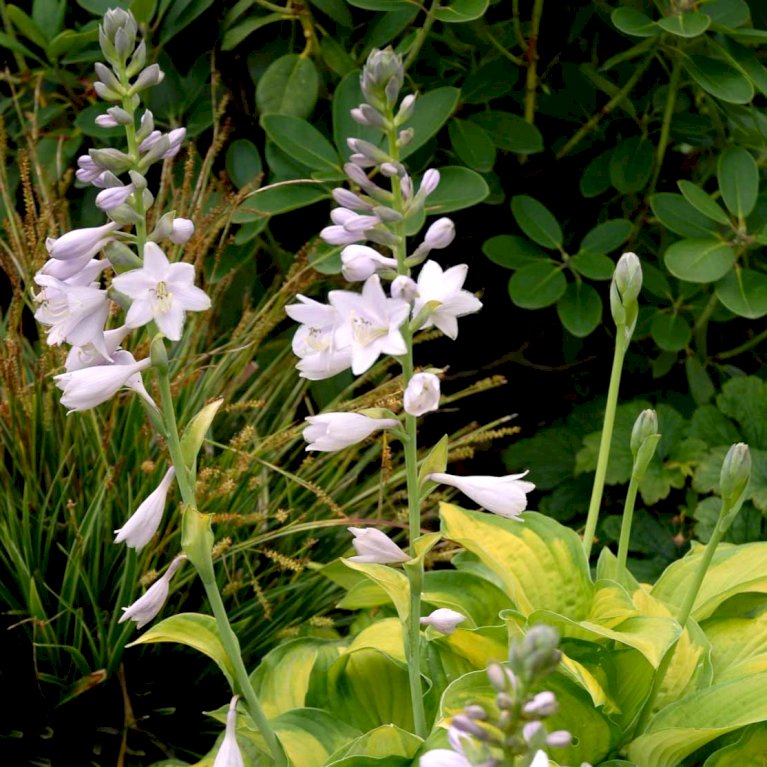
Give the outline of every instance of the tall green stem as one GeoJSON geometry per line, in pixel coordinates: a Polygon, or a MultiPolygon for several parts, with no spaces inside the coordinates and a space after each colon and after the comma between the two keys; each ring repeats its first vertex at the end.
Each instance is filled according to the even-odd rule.
{"type": "Polygon", "coordinates": [[[619,326],[616,336],[616,342],[600,445],[595,477],[589,507],[583,542],[584,549],[587,559],[590,555],[597,524],[602,496],[603,492],[613,430],[623,362],[628,343],[622,336],[623,328],[619,326]]]}
{"type": "Polygon", "coordinates": [[[524,117],[528,123],[533,124],[535,115],[537,87],[538,83],[537,71],[538,53],[538,39],[544,0],[535,0],[532,12],[530,32],[528,36],[526,52],[527,64],[524,117]]]}
{"type": "Polygon", "coordinates": [[[648,197],[654,193],[661,171],[669,140],[671,123],[679,87],[681,72],[681,56],[677,51],[673,57],[673,64],[667,92],[660,134],[656,150],[655,165],[648,193],[648,197]]]}
{"type": "Polygon", "coordinates": [[[639,481],[635,474],[632,472],[628,489],[622,518],[617,559],[618,572],[621,577],[626,571],[627,556],[634,510],[637,494],[639,481]]]}

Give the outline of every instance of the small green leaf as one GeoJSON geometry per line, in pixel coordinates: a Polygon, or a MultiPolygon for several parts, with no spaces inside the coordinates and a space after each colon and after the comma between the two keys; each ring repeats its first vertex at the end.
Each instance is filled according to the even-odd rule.
{"type": "Polygon", "coordinates": [[[563,233],[555,218],[546,207],[533,198],[526,195],[517,195],[511,199],[511,209],[517,223],[528,237],[545,248],[557,250],[562,247],[563,233]]]}
{"type": "Polygon", "coordinates": [[[660,34],[660,29],[651,18],[636,9],[628,7],[621,7],[614,10],[611,15],[611,20],[614,26],[620,31],[628,35],[638,37],[648,37],[660,34]]]}
{"type": "Polygon", "coordinates": [[[708,218],[721,224],[725,225],[729,225],[730,221],[728,216],[714,200],[701,188],[689,181],[685,180],[679,180],[677,184],[684,197],[695,209],[708,218]]]}
{"type": "Polygon", "coordinates": [[[719,99],[727,103],[738,104],[746,104],[750,102],[754,95],[753,85],[743,72],[723,60],[697,55],[693,55],[683,59],[685,68],[694,81],[704,90],[719,99]]]}
{"type": "Polygon", "coordinates": [[[549,259],[548,255],[528,239],[512,235],[498,235],[485,241],[482,247],[484,254],[493,262],[503,267],[517,269],[541,259],[549,259]]]}
{"type": "Polygon", "coordinates": [[[258,81],[256,92],[256,104],[261,114],[279,114],[302,118],[307,118],[313,110],[317,100],[319,84],[319,77],[315,66],[311,58],[303,58],[296,54],[287,54],[272,62],[258,81]]]}
{"type": "Polygon", "coordinates": [[[706,238],[717,232],[718,228],[712,220],[702,214],[687,201],[682,195],[670,193],[657,193],[650,198],[651,209],[662,225],[671,231],[683,237],[696,238],[706,238]]]}
{"type": "MultiPolygon", "coordinates": [[[[690,392],[696,404],[700,406],[710,401],[716,392],[715,388],[710,376],[696,356],[691,355],[686,357],[685,362],[685,368],[690,392]]],[[[737,438],[731,441],[737,441],[737,438]]]]}
{"type": "Polygon", "coordinates": [[[711,17],[713,23],[732,29],[739,27],[747,23],[750,18],[750,9],[746,0],[713,0],[705,4],[705,13],[711,17]]]}
{"type": "Polygon", "coordinates": [[[426,479],[427,475],[434,473],[442,473],[446,470],[449,442],[448,436],[444,435],[432,449],[424,460],[420,467],[418,477],[419,484],[422,488],[426,483],[431,481],[426,479]]]}
{"type": "Polygon", "coordinates": [[[620,247],[626,240],[631,232],[632,226],[631,222],[625,219],[613,219],[601,223],[588,232],[582,241],[580,247],[580,252],[588,252],[592,254],[607,254],[620,247]]]}
{"type": "Polygon", "coordinates": [[[530,154],[542,151],[544,146],[542,136],[539,130],[519,116],[509,112],[494,110],[489,110],[472,115],[469,119],[484,129],[490,136],[498,149],[519,154],[530,154]]]}
{"type": "Polygon", "coordinates": [[[615,269],[615,263],[608,257],[599,253],[583,252],[579,252],[568,261],[568,265],[584,276],[590,279],[601,280],[611,280],[615,269]]]}
{"type": "Polygon", "coordinates": [[[194,466],[201,446],[217,412],[223,403],[223,398],[219,398],[204,406],[189,422],[180,440],[180,446],[185,465],[190,468],[194,466]]]}
{"type": "Polygon", "coordinates": [[[596,290],[592,286],[582,282],[571,282],[557,304],[557,310],[560,320],[565,328],[576,337],[587,337],[599,324],[602,317],[602,302],[596,290]]]}
{"type": "Polygon", "coordinates": [[[621,192],[625,194],[639,192],[648,182],[652,173],[653,155],[652,144],[642,137],[636,136],[619,143],[615,146],[609,160],[609,174],[612,185],[621,192]]]}
{"type": "Polygon", "coordinates": [[[237,208],[232,217],[233,223],[246,223],[301,208],[328,197],[328,192],[322,185],[305,182],[299,182],[295,184],[262,187],[254,192],[237,208]]]}
{"type": "Polygon", "coordinates": [[[611,185],[610,176],[610,158],[612,154],[612,148],[594,158],[586,167],[580,180],[580,190],[582,195],[587,198],[591,198],[600,195],[609,189],[611,185]]]}
{"type": "Polygon", "coordinates": [[[425,209],[427,215],[439,215],[473,206],[483,201],[489,193],[489,187],[483,178],[478,174],[470,169],[459,166],[440,168],[440,182],[437,188],[428,198],[425,209]]]}
{"type": "Polygon", "coordinates": [[[651,326],[651,334],[656,343],[662,350],[674,352],[684,349],[689,343],[692,337],[692,330],[687,321],[681,316],[658,311],[653,318],[651,326]]]}
{"type": "Polygon", "coordinates": [[[727,244],[715,239],[683,239],[671,245],[665,252],[664,261],[669,271],[676,277],[687,282],[700,283],[709,283],[720,279],[725,276],[735,263],[736,257],[734,250],[727,244]]]}
{"type": "Polygon", "coordinates": [[[167,5],[168,11],[163,17],[158,46],[163,47],[213,4],[213,0],[175,0],[167,5]]]}
{"type": "Polygon", "coordinates": [[[736,268],[716,285],[716,294],[719,301],[731,311],[739,316],[751,319],[757,319],[767,315],[767,276],[762,273],[749,269],[742,269],[736,268]]]}
{"type": "Polygon", "coordinates": [[[224,34],[221,44],[221,50],[230,50],[234,48],[255,31],[271,23],[279,22],[285,19],[285,14],[279,13],[272,13],[262,16],[251,16],[227,30],[224,34]]]}
{"type": "Polygon", "coordinates": [[[508,288],[509,294],[514,304],[522,308],[531,309],[539,309],[552,305],[560,299],[567,289],[567,281],[559,268],[551,262],[528,264],[520,269],[510,278],[508,288]]]}
{"type": "Polygon", "coordinates": [[[452,119],[448,126],[449,137],[454,150],[463,162],[471,168],[481,172],[490,171],[495,163],[496,155],[495,145],[488,135],[480,126],[469,120],[452,119]]]}
{"type": "Polygon", "coordinates": [[[45,51],[47,44],[47,40],[45,35],[35,22],[25,12],[15,5],[7,5],[6,10],[8,18],[24,37],[45,51]]]}
{"type": "Polygon", "coordinates": [[[451,23],[461,23],[477,19],[484,15],[489,5],[489,0],[448,0],[447,4],[441,4],[436,7],[434,11],[434,16],[441,21],[451,23]]]}
{"type": "Polygon", "coordinates": [[[239,139],[232,142],[229,146],[226,153],[225,164],[228,176],[232,182],[237,188],[241,188],[247,184],[251,183],[261,175],[263,171],[262,161],[257,146],[247,139],[239,139]]]}
{"type": "Polygon", "coordinates": [[[272,114],[262,117],[261,122],[269,138],[284,152],[296,161],[314,170],[327,171],[340,171],[340,160],[330,141],[323,136],[320,131],[305,120],[289,115],[272,114]]]}
{"type": "Polygon", "coordinates": [[[75,32],[72,30],[65,30],[54,37],[47,47],[47,53],[52,58],[57,58],[71,51],[77,51],[98,40],[98,30],[96,28],[85,32],[75,32]]]}
{"type": "Polygon", "coordinates": [[[457,88],[449,87],[442,87],[429,91],[417,99],[414,113],[410,119],[401,127],[414,129],[414,138],[401,151],[400,155],[401,159],[405,159],[422,146],[441,129],[456,109],[461,92],[457,88]]]}
{"type": "Polygon", "coordinates": [[[704,33],[708,28],[711,22],[711,18],[704,13],[697,11],[689,11],[666,16],[655,23],[664,30],[679,37],[688,38],[696,37],[704,33]]]}
{"type": "Polygon", "coordinates": [[[353,19],[351,14],[345,3],[345,0],[310,0],[310,4],[317,8],[343,27],[349,28],[353,27],[353,19]]]}
{"type": "Polygon", "coordinates": [[[222,643],[215,619],[211,616],[194,613],[180,613],[167,618],[152,626],[137,639],[126,646],[163,642],[176,642],[196,649],[209,657],[218,665],[231,685],[234,683],[234,670],[222,643]]]}
{"type": "Polygon", "coordinates": [[[750,152],[739,146],[729,146],[719,157],[717,168],[717,177],[723,201],[731,213],[740,218],[744,218],[752,212],[757,200],[759,189],[759,170],[756,162],[750,152]]]}

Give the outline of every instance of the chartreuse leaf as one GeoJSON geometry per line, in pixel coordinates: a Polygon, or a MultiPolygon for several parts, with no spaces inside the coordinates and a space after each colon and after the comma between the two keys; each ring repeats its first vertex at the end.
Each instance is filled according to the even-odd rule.
{"type": "Polygon", "coordinates": [[[486,181],[477,173],[466,167],[448,167],[440,168],[440,182],[438,187],[429,197],[425,206],[426,215],[440,215],[476,205],[487,197],[490,191],[486,181]]]}
{"type": "Polygon", "coordinates": [[[482,247],[483,253],[493,262],[503,267],[517,269],[541,259],[549,259],[548,255],[528,239],[513,235],[497,235],[485,241],[482,247]]]}
{"type": "Polygon", "coordinates": [[[195,466],[197,457],[206,435],[218,410],[224,402],[222,397],[204,406],[189,422],[185,429],[180,441],[181,452],[186,466],[191,469],[195,466]]]}
{"type": "Polygon", "coordinates": [[[717,178],[723,201],[731,213],[741,219],[749,215],[753,210],[757,200],[759,189],[759,170],[756,162],[751,153],[742,147],[730,146],[719,156],[717,167],[717,178]]]}
{"type": "Polygon", "coordinates": [[[303,118],[307,118],[313,110],[317,100],[319,84],[319,77],[315,66],[311,58],[302,57],[296,54],[287,54],[273,61],[259,79],[256,90],[256,104],[261,114],[280,114],[303,118]]]}
{"type": "Polygon", "coordinates": [[[648,37],[660,34],[660,29],[651,18],[636,9],[628,7],[621,7],[614,10],[610,17],[613,24],[617,29],[625,34],[638,37],[648,37]]]}
{"type": "Polygon", "coordinates": [[[697,283],[709,283],[719,280],[729,272],[736,260],[736,255],[732,247],[728,244],[716,239],[684,239],[670,245],[664,256],[664,261],[670,273],[683,281],[697,283]]]}
{"type": "Polygon", "coordinates": [[[708,28],[711,22],[711,18],[704,13],[696,11],[688,11],[667,16],[661,19],[656,22],[663,30],[680,37],[687,38],[697,37],[705,32],[708,28]]]}
{"type": "Polygon", "coordinates": [[[533,512],[527,512],[513,520],[487,513],[468,511],[446,502],[440,505],[441,529],[443,536],[458,543],[475,555],[498,577],[508,595],[521,613],[526,615],[538,609],[548,609],[574,620],[580,620],[588,614],[592,600],[593,588],[582,545],[576,533],[551,519],[533,512]]]}
{"type": "Polygon", "coordinates": [[[386,592],[394,605],[401,620],[406,622],[410,613],[410,604],[409,597],[410,589],[407,577],[400,571],[386,565],[361,563],[351,561],[343,558],[342,563],[348,568],[362,574],[386,592]]]}
{"type": "Polygon", "coordinates": [[[448,2],[439,5],[434,11],[434,17],[444,22],[455,23],[460,23],[470,21],[481,17],[485,12],[489,4],[489,0],[448,0],[448,2]]]}
{"type": "Polygon", "coordinates": [[[263,127],[269,138],[281,149],[296,161],[314,170],[327,171],[340,171],[340,159],[330,142],[313,126],[305,120],[288,115],[273,114],[264,116],[261,121],[263,127]]]}
{"type": "Polygon", "coordinates": [[[443,473],[447,466],[449,442],[448,435],[444,435],[435,445],[431,450],[420,466],[418,474],[418,480],[419,486],[423,489],[429,486],[434,487],[436,484],[425,478],[432,473],[443,473]]]}
{"type": "Polygon", "coordinates": [[[683,64],[694,81],[704,90],[721,101],[734,104],[745,104],[750,102],[754,95],[754,88],[748,77],[738,68],[723,60],[701,55],[691,55],[683,59],[683,64]]]}
{"type": "Polygon", "coordinates": [[[695,209],[708,218],[721,224],[725,225],[729,225],[730,221],[728,216],[714,200],[702,189],[691,182],[686,180],[679,180],[677,184],[684,197],[695,209]]]}
{"type": "MultiPolygon", "coordinates": [[[[693,606],[692,617],[699,621],[710,617],[724,601],[738,594],[752,592],[767,593],[767,541],[737,545],[719,544],[693,606]]],[[[679,608],[692,584],[705,547],[697,545],[683,558],[671,564],[658,579],[651,592],[655,598],[675,608],[679,608]]]]}
{"type": "Polygon", "coordinates": [[[743,733],[737,741],[726,746],[711,754],[702,767],[764,767],[764,756],[767,752],[767,724],[760,723],[744,729],[743,733]]]}
{"type": "Polygon", "coordinates": [[[599,325],[602,315],[602,302],[600,296],[594,288],[586,283],[579,281],[568,284],[565,292],[557,303],[557,311],[563,326],[576,337],[586,337],[599,325]]]}
{"type": "MultiPolygon", "coordinates": [[[[557,761],[562,764],[579,764],[585,761],[591,764],[598,764],[609,753],[617,738],[617,732],[606,717],[592,705],[589,694],[574,682],[559,673],[553,673],[544,680],[544,688],[553,692],[559,705],[559,711],[547,720],[547,728],[568,730],[574,737],[574,745],[557,750],[557,761]]],[[[485,670],[464,674],[446,688],[440,704],[439,719],[444,720],[461,712],[464,707],[471,704],[481,704],[489,710],[494,708],[495,690],[490,686],[485,670]]]]}
{"type": "Polygon", "coordinates": [[[425,573],[422,597],[423,602],[434,608],[450,608],[467,616],[468,621],[461,624],[461,628],[468,628],[472,625],[477,626],[497,625],[501,623],[500,612],[513,606],[510,598],[498,587],[472,573],[459,571],[434,570],[425,573]]]}
{"type": "Polygon", "coordinates": [[[324,767],[372,767],[379,765],[389,767],[410,767],[412,761],[423,742],[420,738],[392,724],[385,724],[370,731],[342,747],[329,758],[324,767]]]}
{"type": "Polygon", "coordinates": [[[347,648],[347,652],[354,652],[361,649],[377,649],[394,659],[403,663],[406,662],[401,621],[397,617],[379,619],[357,633],[347,648]]]}
{"type": "Polygon", "coordinates": [[[754,270],[736,268],[716,285],[716,294],[719,301],[731,311],[737,315],[751,319],[757,319],[767,314],[767,276],[754,270]]]}
{"type": "Polygon", "coordinates": [[[628,748],[628,757],[644,767],[670,767],[680,764],[685,757],[716,738],[744,726],[761,722],[767,719],[767,697],[764,693],[767,682],[767,671],[744,678],[714,685],[686,695],[683,699],[664,708],[650,722],[645,732],[633,741],[628,748]]]}
{"type": "Polygon", "coordinates": [[[454,665],[456,657],[461,660],[462,673],[479,668],[484,668],[490,663],[506,657],[508,652],[508,634],[504,626],[486,626],[475,629],[467,629],[459,627],[454,633],[448,636],[437,636],[430,644],[438,647],[443,666],[449,666],[452,659],[454,665]],[[455,658],[447,658],[448,653],[455,658]]]}
{"type": "Polygon", "coordinates": [[[234,670],[222,643],[215,619],[211,616],[194,613],[179,613],[163,620],[152,626],[137,639],[126,646],[163,642],[176,642],[194,648],[211,658],[223,672],[230,684],[234,682],[234,670]]]}
{"type": "Polygon", "coordinates": [[[764,614],[755,618],[751,617],[745,618],[738,617],[714,618],[704,622],[702,627],[711,644],[714,679],[716,683],[732,680],[767,671],[767,618],[764,614]]]}
{"type": "Polygon", "coordinates": [[[526,235],[532,240],[547,249],[559,250],[562,246],[563,238],[562,230],[556,219],[545,206],[530,196],[524,195],[517,195],[511,199],[511,209],[517,223],[526,235]]]}
{"type": "Polygon", "coordinates": [[[446,86],[431,90],[418,98],[413,115],[402,127],[414,129],[414,136],[411,142],[401,149],[400,156],[403,160],[422,146],[441,129],[455,110],[460,96],[460,89],[446,86]]]}
{"type": "Polygon", "coordinates": [[[518,270],[509,280],[508,289],[511,300],[519,307],[529,309],[538,309],[547,307],[557,302],[567,290],[567,281],[558,265],[550,261],[527,264],[518,270]]]}

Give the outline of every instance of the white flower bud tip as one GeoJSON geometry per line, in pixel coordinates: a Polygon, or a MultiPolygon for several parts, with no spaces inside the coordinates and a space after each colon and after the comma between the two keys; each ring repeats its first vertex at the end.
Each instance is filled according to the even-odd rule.
{"type": "Polygon", "coordinates": [[[410,557],[383,533],[375,528],[364,528],[350,527],[346,529],[354,535],[353,545],[358,555],[349,558],[350,561],[366,564],[393,564],[408,561],[410,557]]]}
{"type": "Polygon", "coordinates": [[[445,635],[449,635],[453,634],[460,623],[466,620],[466,616],[456,611],[446,608],[439,608],[425,617],[420,618],[420,625],[430,626],[439,632],[445,635]]]}
{"type": "Polygon", "coordinates": [[[416,373],[409,382],[404,394],[404,408],[407,413],[414,416],[421,416],[428,412],[437,410],[439,406],[440,392],[440,380],[434,373],[416,373]]]}

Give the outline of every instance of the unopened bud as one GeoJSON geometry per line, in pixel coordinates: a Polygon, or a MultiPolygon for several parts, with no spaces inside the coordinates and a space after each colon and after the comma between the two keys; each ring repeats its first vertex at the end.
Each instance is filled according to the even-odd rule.
{"type": "Polygon", "coordinates": [[[418,290],[417,283],[411,278],[405,275],[399,275],[391,283],[390,291],[393,298],[399,298],[407,301],[412,304],[418,294],[418,290]]]}
{"type": "Polygon", "coordinates": [[[118,241],[112,241],[107,244],[104,249],[104,253],[108,261],[119,271],[141,268],[142,262],[136,253],[126,244],[118,241]]]}
{"type": "Polygon", "coordinates": [[[115,106],[107,109],[107,113],[114,119],[117,124],[124,125],[129,125],[133,124],[133,118],[127,111],[120,107],[115,106]]]}
{"type": "Polygon", "coordinates": [[[463,714],[456,714],[451,721],[451,726],[461,732],[463,732],[473,736],[480,740],[486,740],[488,736],[485,730],[469,717],[463,714]]]}
{"type": "Polygon", "coordinates": [[[533,699],[525,704],[523,708],[524,713],[529,716],[540,717],[547,717],[556,713],[558,709],[558,705],[555,694],[550,691],[544,691],[535,695],[533,699]]]}
{"type": "Polygon", "coordinates": [[[89,149],[89,155],[94,162],[104,170],[108,170],[117,176],[127,171],[133,164],[133,159],[128,155],[113,148],[106,148],[102,149],[89,149]]]}
{"type": "Polygon", "coordinates": [[[558,748],[566,748],[572,744],[572,737],[571,733],[565,730],[558,730],[548,734],[546,738],[546,742],[548,746],[558,748]]]}
{"type": "Polygon", "coordinates": [[[632,476],[638,480],[642,479],[654,454],[661,436],[658,432],[658,423],[657,416],[654,410],[648,409],[640,413],[635,422],[632,432],[630,445],[633,457],[632,476]]]}
{"type": "Polygon", "coordinates": [[[436,249],[443,249],[449,246],[452,242],[455,236],[455,226],[453,222],[450,218],[444,217],[439,219],[429,227],[424,238],[424,244],[429,250],[436,249]]]}
{"type": "Polygon", "coordinates": [[[399,109],[395,118],[395,125],[397,126],[401,125],[411,117],[415,109],[416,94],[409,94],[402,99],[399,109]]]}
{"type": "Polygon", "coordinates": [[[145,41],[141,40],[139,44],[136,48],[132,56],[129,64],[127,68],[126,73],[129,78],[133,77],[144,68],[146,61],[147,54],[145,41]]]}
{"type": "Polygon", "coordinates": [[[506,710],[512,708],[514,704],[513,698],[506,692],[501,691],[496,696],[496,704],[500,710],[506,710]]]}
{"type": "Polygon", "coordinates": [[[720,475],[720,490],[723,501],[723,512],[727,514],[729,518],[728,527],[737,512],[742,504],[751,474],[751,459],[749,447],[744,443],[738,443],[731,446],[724,459],[720,475]]]}
{"type": "Polygon", "coordinates": [[[168,361],[167,352],[163,335],[158,333],[153,339],[150,346],[150,355],[152,366],[158,370],[161,374],[167,373],[168,369],[168,361]]]}
{"type": "Polygon", "coordinates": [[[383,162],[379,167],[380,172],[385,176],[390,178],[404,175],[405,169],[401,163],[383,162]]]}
{"type": "Polygon", "coordinates": [[[488,715],[486,710],[482,706],[478,704],[471,704],[473,705],[465,706],[464,713],[472,719],[477,720],[483,720],[487,719],[488,715]]]}
{"type": "Polygon", "coordinates": [[[415,133],[413,128],[407,128],[399,131],[397,141],[397,145],[401,148],[406,146],[413,140],[415,133]]]}
{"type": "Polygon", "coordinates": [[[612,315],[617,327],[625,329],[623,341],[627,343],[633,333],[636,324],[638,313],[638,298],[642,284],[642,273],[641,264],[638,257],[633,252],[627,252],[622,255],[616,267],[613,277],[610,290],[610,301],[612,315]]]}
{"type": "Polygon", "coordinates": [[[164,79],[164,74],[158,64],[152,64],[144,69],[140,74],[132,86],[131,92],[135,93],[158,84],[164,79]]]}

